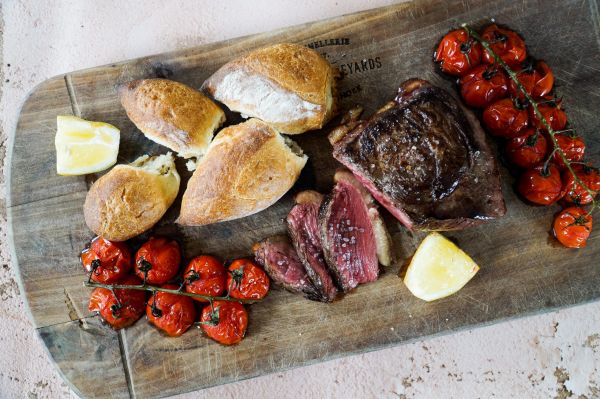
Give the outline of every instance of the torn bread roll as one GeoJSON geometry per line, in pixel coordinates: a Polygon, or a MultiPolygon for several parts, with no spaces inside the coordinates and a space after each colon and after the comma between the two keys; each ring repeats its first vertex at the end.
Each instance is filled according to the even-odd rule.
{"type": "Polygon", "coordinates": [[[236,219],[256,213],[270,206],[285,194],[294,184],[307,161],[307,157],[294,142],[278,133],[274,128],[259,119],[251,119],[244,123],[228,127],[220,131],[214,139],[204,157],[198,162],[196,170],[190,179],[183,197],[180,216],[176,222],[183,225],[203,225],[236,219]]]}
{"type": "Polygon", "coordinates": [[[128,165],[117,165],[93,184],[87,194],[84,206],[84,215],[86,224],[96,234],[112,241],[124,241],[140,234],[149,229],[157,223],[174,201],[179,190],[180,178],[175,166],[173,156],[170,152],[164,155],[150,157],[146,155],[139,157],[132,163],[128,165]]]}
{"type": "Polygon", "coordinates": [[[200,157],[206,152],[215,131],[225,120],[225,115],[222,109],[211,100],[200,92],[181,83],[165,79],[144,79],[132,81],[122,85],[118,89],[119,98],[129,118],[146,137],[155,142],[169,148],[185,158],[200,157]]]}
{"type": "Polygon", "coordinates": [[[338,72],[328,61],[315,51],[300,45],[283,43],[255,50],[244,56],[229,62],[222,67],[203,84],[202,89],[232,110],[249,116],[258,118],[274,126],[278,131],[289,134],[298,134],[323,127],[332,118],[337,106],[337,98],[335,83],[338,72]]]}

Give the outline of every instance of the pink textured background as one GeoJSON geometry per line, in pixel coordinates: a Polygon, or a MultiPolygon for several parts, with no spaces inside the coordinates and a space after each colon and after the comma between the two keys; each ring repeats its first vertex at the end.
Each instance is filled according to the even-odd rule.
{"type": "MultiPolygon", "coordinates": [[[[600,302],[561,311],[514,321],[312,366],[179,396],[177,398],[295,398],[299,397],[314,398],[432,398],[519,397],[600,398],[600,302]]],[[[302,1],[294,0],[274,1],[142,0],[130,1],[108,0],[67,1],[3,0],[0,4],[2,16],[2,67],[0,71],[2,123],[0,133],[0,158],[4,160],[8,138],[14,130],[19,108],[27,92],[36,84],[52,76],[74,70],[282,27],[390,4],[390,0],[302,1]]],[[[0,180],[0,398],[50,398],[75,396],[57,374],[30,324],[15,280],[6,242],[5,178],[3,173],[0,180]]]]}

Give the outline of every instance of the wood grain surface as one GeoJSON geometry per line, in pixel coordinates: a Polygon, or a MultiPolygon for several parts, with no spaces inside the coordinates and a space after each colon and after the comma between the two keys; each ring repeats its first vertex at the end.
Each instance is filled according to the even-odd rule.
{"type": "MultiPolygon", "coordinates": [[[[166,149],[147,140],[129,121],[116,96],[115,85],[135,78],[166,77],[197,87],[223,63],[254,48],[278,42],[296,42],[314,47],[345,73],[340,83],[343,106],[361,103],[369,114],[395,96],[398,84],[410,77],[422,77],[455,93],[454,83],[438,74],[431,60],[434,46],[444,33],[462,22],[481,23],[491,17],[523,33],[531,53],[546,60],[553,69],[570,121],[586,139],[588,158],[598,164],[600,152],[600,47],[598,5],[595,0],[497,1],[472,1],[416,1],[276,31],[81,71],[53,78],[36,87],[23,105],[12,148],[8,210],[15,261],[34,322],[55,363],[77,392],[86,397],[161,397],[269,373],[360,352],[369,351],[428,336],[594,300],[600,297],[600,229],[595,229],[585,249],[573,251],[555,245],[549,235],[551,220],[558,207],[533,207],[522,202],[513,192],[514,177],[502,166],[502,181],[509,214],[500,220],[476,228],[447,234],[478,262],[482,269],[459,294],[428,304],[412,296],[397,275],[424,235],[407,231],[386,213],[386,221],[393,235],[397,262],[375,283],[364,285],[332,304],[315,303],[275,288],[262,303],[251,305],[247,338],[235,347],[222,347],[195,330],[176,338],[165,338],[143,319],[126,331],[114,332],[86,310],[90,291],[81,285],[86,277],[77,256],[92,235],[83,221],[82,207],[88,186],[99,176],[65,177],[55,175],[54,134],[57,114],[70,114],[114,124],[122,130],[119,162],[128,162],[144,153],[165,153],[166,149]]],[[[300,179],[290,193],[267,210],[239,220],[197,228],[176,228],[172,223],[179,211],[179,198],[153,232],[178,235],[184,243],[185,259],[207,252],[227,259],[248,254],[254,241],[285,230],[282,219],[291,207],[293,193],[306,188],[329,191],[336,166],[326,137],[327,129],[293,137],[311,158],[300,179]]],[[[184,162],[178,160],[178,169],[187,181],[184,162]]],[[[228,124],[241,120],[228,112],[228,124]]]]}

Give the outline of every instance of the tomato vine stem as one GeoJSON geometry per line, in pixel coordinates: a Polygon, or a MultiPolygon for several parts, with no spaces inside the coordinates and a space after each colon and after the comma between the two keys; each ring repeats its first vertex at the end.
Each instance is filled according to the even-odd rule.
{"type": "Polygon", "coordinates": [[[249,304],[259,302],[259,300],[238,299],[227,296],[210,296],[182,291],[174,289],[168,289],[146,284],[137,285],[107,284],[100,283],[89,281],[84,282],[84,286],[95,288],[104,288],[113,291],[117,289],[148,291],[153,293],[160,292],[169,293],[171,294],[196,298],[204,299],[211,303],[216,300],[220,301],[237,302],[245,304],[249,304]]]}
{"type": "Polygon", "coordinates": [[[538,104],[526,90],[518,78],[516,73],[502,60],[500,56],[493,51],[489,42],[485,40],[473,29],[468,24],[464,23],[460,25],[469,35],[481,44],[483,48],[489,52],[495,60],[497,64],[501,66],[510,78],[516,85],[520,91],[529,102],[537,116],[546,129],[552,141],[554,148],[552,154],[558,153],[568,170],[573,176],[575,181],[592,197],[591,208],[589,214],[599,205],[595,199],[596,193],[587,186],[577,175],[572,168],[571,163],[567,158],[555,137],[556,133],[539,109],[538,104]]]}

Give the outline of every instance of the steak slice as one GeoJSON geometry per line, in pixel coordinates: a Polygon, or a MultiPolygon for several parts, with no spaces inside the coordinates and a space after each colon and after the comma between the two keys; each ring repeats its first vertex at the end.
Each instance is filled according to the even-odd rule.
{"type": "Polygon", "coordinates": [[[369,208],[359,188],[349,180],[347,175],[340,176],[340,171],[336,175],[336,183],[331,193],[324,200],[319,211],[319,225],[323,247],[323,251],[327,264],[339,287],[345,292],[354,288],[359,284],[377,280],[379,271],[377,255],[377,243],[372,219],[369,213],[369,208]]]}
{"type": "Polygon", "coordinates": [[[411,79],[401,84],[397,97],[377,112],[367,121],[351,121],[331,133],[330,140],[334,146],[333,156],[351,170],[381,204],[409,229],[430,230],[453,230],[472,226],[504,215],[506,211],[502,194],[497,164],[482,128],[472,112],[464,108],[447,92],[423,80],[411,79]]]}
{"type": "Polygon", "coordinates": [[[262,266],[274,282],[278,283],[291,292],[303,294],[306,298],[317,301],[321,301],[323,297],[311,282],[302,264],[290,242],[286,236],[281,235],[267,238],[258,243],[254,244],[253,250],[256,261],[262,266]]]}
{"type": "Polygon", "coordinates": [[[311,190],[307,190],[296,195],[295,199],[296,203],[289,213],[286,220],[289,234],[292,240],[295,249],[311,281],[321,295],[324,302],[328,302],[333,301],[336,296],[338,291],[331,276],[328,271],[327,265],[324,258],[322,245],[318,222],[318,218],[319,208],[324,197],[319,193],[311,190]]]}

